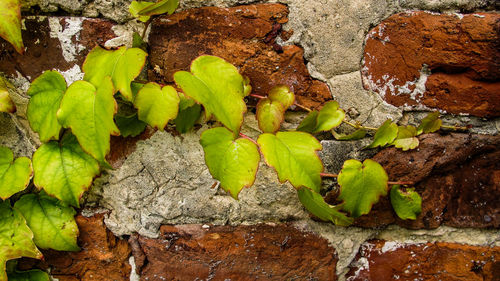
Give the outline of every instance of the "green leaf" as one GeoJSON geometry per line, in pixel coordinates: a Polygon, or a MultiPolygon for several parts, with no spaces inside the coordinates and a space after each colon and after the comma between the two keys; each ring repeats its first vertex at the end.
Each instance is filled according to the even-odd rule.
{"type": "Polygon", "coordinates": [[[4,77],[0,76],[0,112],[12,113],[16,112],[16,107],[14,103],[10,97],[9,92],[8,84],[6,83],[9,83],[4,77]]]}
{"type": "Polygon", "coordinates": [[[83,65],[83,70],[85,73],[84,80],[94,84],[97,88],[107,76],[111,76],[116,91],[118,91],[129,101],[133,101],[133,96],[131,88],[131,81],[135,79],[140,73],[145,63],[147,53],[138,48],[130,48],[128,49],[124,46],[116,50],[106,50],[98,46],[97,46],[88,54],[83,65]]]}
{"type": "Polygon", "coordinates": [[[33,130],[38,133],[41,141],[46,142],[52,139],[58,140],[61,127],[57,119],[56,114],[65,91],[66,91],[67,85],[63,76],[58,71],[46,71],[33,81],[27,92],[31,97],[28,104],[27,111],[27,117],[33,130]]]}
{"type": "Polygon", "coordinates": [[[323,170],[323,165],[317,153],[322,147],[318,140],[308,133],[300,132],[279,132],[275,135],[267,133],[259,135],[258,142],[265,160],[268,165],[274,167],[278,175],[279,181],[283,183],[287,180],[296,188],[307,187],[318,193],[321,187],[321,178],[320,174],[323,170]]]}
{"type": "Polygon", "coordinates": [[[8,274],[8,280],[11,281],[50,281],[49,276],[46,272],[36,269],[34,270],[25,271],[19,272],[13,272],[8,274]]]}
{"type": "Polygon", "coordinates": [[[224,127],[218,127],[206,131],[202,133],[200,141],[205,153],[205,160],[210,172],[215,179],[219,180],[222,188],[230,193],[236,200],[240,191],[245,187],[249,187],[253,185],[260,160],[260,156],[256,144],[245,138],[239,138],[235,140],[232,133],[224,127]]]}
{"type": "Polygon", "coordinates": [[[113,86],[110,78],[106,77],[98,88],[86,81],[78,81],[72,84],[67,90],[61,102],[61,106],[57,114],[58,119],[62,126],[66,128],[70,128],[84,150],[91,155],[101,163],[106,165],[105,157],[108,153],[110,149],[110,134],[119,135],[119,131],[113,120],[113,116],[117,109],[117,104],[113,97],[113,86]]]}
{"type": "Polygon", "coordinates": [[[366,130],[362,129],[357,129],[356,131],[348,135],[342,134],[341,134],[336,133],[338,132],[332,131],[334,137],[338,140],[356,140],[364,138],[366,135],[366,130]]]}
{"type": "Polygon", "coordinates": [[[135,48],[139,48],[144,51],[147,52],[147,44],[143,39],[139,33],[135,32],[133,34],[133,40],[132,47],[135,48]]]}
{"type": "Polygon", "coordinates": [[[265,133],[274,133],[278,131],[284,119],[285,109],[282,103],[278,101],[274,101],[268,98],[260,100],[257,105],[256,110],[256,117],[258,121],[258,125],[261,131],[265,133]]]}
{"type": "Polygon", "coordinates": [[[196,122],[199,118],[201,114],[201,105],[197,104],[193,99],[186,97],[182,92],[178,93],[180,98],[179,107],[179,111],[177,116],[175,120],[176,130],[180,133],[185,133],[192,129],[196,122]]]}
{"type": "Polygon", "coordinates": [[[139,12],[145,8],[151,6],[155,4],[153,2],[139,1],[132,1],[129,7],[129,11],[133,17],[137,18],[141,21],[143,22],[147,22],[150,18],[150,16],[143,16],[139,15],[139,12]]]}
{"type": "Polygon", "coordinates": [[[306,209],[311,213],[320,219],[326,221],[330,221],[337,225],[343,226],[347,226],[353,223],[354,219],[347,216],[343,213],[339,212],[337,207],[332,206],[326,203],[321,195],[307,188],[301,188],[297,190],[299,199],[306,209]]]}
{"type": "Polygon", "coordinates": [[[343,110],[339,108],[338,102],[334,101],[328,101],[319,112],[315,111],[311,111],[305,119],[299,125],[297,129],[299,131],[303,131],[313,133],[317,133],[323,131],[329,131],[334,128],[340,125],[345,116],[345,114],[343,110]]]}
{"type": "Polygon", "coordinates": [[[416,137],[417,133],[417,129],[413,126],[409,125],[407,126],[399,126],[398,129],[398,135],[396,139],[395,139],[393,143],[395,147],[400,148],[404,151],[418,147],[419,143],[419,141],[416,137]]]}
{"type": "Polygon", "coordinates": [[[166,13],[170,15],[171,14],[176,10],[179,4],[179,0],[161,0],[156,3],[152,5],[146,7],[138,12],[139,15],[146,16],[158,15],[166,13]]]}
{"type": "Polygon", "coordinates": [[[207,118],[213,113],[217,119],[236,135],[238,134],[243,120],[243,115],[247,110],[246,105],[243,99],[244,95],[244,79],[238,72],[237,68],[220,58],[212,56],[201,56],[194,60],[191,65],[191,73],[184,71],[179,71],[174,74],[174,79],[178,86],[182,89],[185,94],[204,106],[207,118]]]}
{"type": "Polygon", "coordinates": [[[273,101],[279,101],[283,106],[285,110],[295,103],[295,98],[294,93],[290,90],[288,86],[284,85],[280,85],[272,88],[269,93],[268,98],[273,101]]]}
{"type": "Polygon", "coordinates": [[[33,241],[33,235],[24,218],[17,210],[11,208],[9,201],[0,202],[0,281],[7,281],[7,276],[5,272],[6,266],[6,262],[9,260],[25,257],[40,259],[43,257],[41,252],[36,247],[33,241]]]}
{"type": "Polygon", "coordinates": [[[250,81],[249,77],[245,76],[243,78],[243,89],[244,87],[243,93],[243,97],[249,96],[252,90],[252,86],[250,85],[250,81]]]}
{"type": "Polygon", "coordinates": [[[74,217],[76,212],[73,208],[66,205],[54,198],[42,193],[38,195],[34,194],[27,194],[23,196],[15,203],[14,208],[18,210],[25,218],[29,227],[33,231],[35,244],[42,249],[53,249],[59,251],[79,251],[80,249],[77,244],[78,228],[74,217]]]}
{"type": "Polygon", "coordinates": [[[7,147],[0,146],[0,198],[5,200],[14,194],[23,190],[27,187],[29,183],[32,176],[32,165],[30,159],[25,157],[20,157],[14,160],[13,152],[7,147]]]}
{"type": "Polygon", "coordinates": [[[352,159],[345,161],[343,167],[338,176],[338,182],[340,186],[340,194],[338,198],[343,201],[343,209],[349,212],[352,216],[356,218],[364,214],[368,214],[371,209],[372,205],[378,202],[380,196],[385,196],[387,193],[387,187],[388,177],[382,166],[373,160],[367,159],[362,163],[356,160],[352,159]]]}
{"type": "Polygon", "coordinates": [[[382,147],[392,143],[396,138],[398,133],[398,126],[389,119],[383,123],[381,127],[380,126],[375,134],[373,142],[365,148],[374,148],[379,146],[382,147]]]}
{"type": "Polygon", "coordinates": [[[173,119],[177,116],[179,103],[180,99],[175,89],[171,86],[166,86],[162,87],[156,83],[150,82],[143,87],[138,93],[134,101],[134,105],[138,110],[138,116],[139,120],[143,121],[163,131],[169,120],[173,119]]]}
{"type": "Polygon", "coordinates": [[[68,134],[63,137],[60,144],[54,141],[42,145],[33,155],[33,165],[35,174],[34,181],[34,185],[40,189],[44,189],[47,193],[73,206],[78,207],[80,198],[84,192],[88,189],[92,182],[93,178],[99,174],[99,164],[89,155],[83,151],[76,139],[73,135],[68,134]]]}
{"type": "Polygon", "coordinates": [[[431,133],[436,131],[440,129],[442,124],[442,120],[440,119],[439,118],[439,112],[435,111],[437,112],[432,112],[427,115],[421,122],[417,129],[417,135],[419,135],[423,133],[431,133]]]}
{"type": "Polygon", "coordinates": [[[13,45],[15,49],[18,53],[23,54],[24,52],[24,47],[22,39],[21,30],[21,4],[19,0],[0,0],[0,36],[13,45]]]}
{"type": "Polygon", "coordinates": [[[145,129],[147,125],[148,124],[138,119],[137,114],[133,114],[135,115],[127,116],[123,116],[115,115],[114,119],[116,124],[119,129],[121,136],[126,137],[134,137],[142,133],[145,129]]]}
{"type": "Polygon", "coordinates": [[[404,220],[408,219],[415,220],[417,216],[421,213],[421,207],[422,199],[418,193],[414,191],[414,188],[407,188],[404,192],[399,185],[393,185],[390,193],[390,197],[391,203],[398,217],[404,220]]]}

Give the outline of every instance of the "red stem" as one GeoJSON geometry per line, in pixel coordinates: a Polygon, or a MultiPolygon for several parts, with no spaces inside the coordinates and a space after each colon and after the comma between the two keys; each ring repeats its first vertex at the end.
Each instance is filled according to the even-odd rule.
{"type": "Polygon", "coordinates": [[[243,138],[247,139],[254,143],[254,144],[258,146],[258,143],[250,137],[240,132],[239,135],[243,138]]]}
{"type": "Polygon", "coordinates": [[[254,97],[260,99],[264,99],[267,97],[254,94],[250,94],[249,96],[254,97]]]}

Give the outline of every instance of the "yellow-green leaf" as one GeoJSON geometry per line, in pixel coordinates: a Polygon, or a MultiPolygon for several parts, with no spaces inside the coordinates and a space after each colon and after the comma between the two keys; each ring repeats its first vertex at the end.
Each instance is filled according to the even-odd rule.
{"type": "Polygon", "coordinates": [[[16,112],[16,107],[9,94],[9,89],[7,85],[8,82],[4,77],[0,76],[0,112],[3,112],[12,113],[16,112]]]}
{"type": "Polygon", "coordinates": [[[41,141],[46,142],[52,139],[58,140],[61,127],[57,119],[56,114],[65,91],[66,91],[67,85],[63,76],[58,71],[46,71],[33,81],[27,93],[31,96],[27,109],[27,117],[33,130],[38,133],[41,141]]]}
{"type": "Polygon", "coordinates": [[[379,127],[376,133],[375,133],[373,142],[365,148],[385,147],[383,146],[385,146],[392,143],[397,136],[398,132],[398,126],[389,119],[388,119],[379,127]]]}
{"type": "Polygon", "coordinates": [[[115,122],[117,126],[119,129],[121,136],[126,137],[134,137],[142,133],[145,129],[147,125],[148,124],[138,119],[137,114],[134,114],[130,116],[123,116],[115,115],[115,122]]]}
{"type": "Polygon", "coordinates": [[[333,206],[326,203],[321,195],[307,188],[301,188],[297,190],[299,199],[306,209],[311,213],[320,219],[326,221],[330,221],[337,225],[343,226],[347,226],[353,223],[354,219],[345,215],[345,214],[339,211],[339,207],[333,206]]]}
{"type": "Polygon", "coordinates": [[[390,198],[393,208],[398,216],[399,217],[404,220],[408,219],[415,220],[417,216],[421,213],[421,207],[422,199],[418,193],[414,191],[414,188],[406,188],[406,190],[402,190],[399,185],[393,185],[390,194],[390,198]]]}
{"type": "Polygon", "coordinates": [[[23,54],[24,52],[24,47],[22,39],[21,30],[21,5],[19,0],[0,0],[0,36],[12,44],[18,53],[23,54]]]}
{"type": "Polygon", "coordinates": [[[138,48],[130,48],[128,49],[124,46],[116,50],[106,50],[98,46],[97,46],[88,54],[83,65],[83,70],[85,73],[84,80],[89,82],[98,87],[107,76],[111,77],[116,91],[119,91],[124,98],[129,101],[133,101],[133,96],[131,88],[131,83],[140,73],[145,63],[146,59],[147,53],[138,48]]]}
{"type": "Polygon", "coordinates": [[[423,133],[431,133],[436,131],[440,129],[442,124],[442,120],[440,119],[439,118],[439,112],[435,111],[437,112],[432,112],[427,115],[424,119],[422,119],[421,123],[417,129],[417,135],[419,135],[423,133]]]}
{"type": "Polygon", "coordinates": [[[398,135],[396,139],[395,139],[393,143],[395,147],[400,148],[404,151],[406,151],[418,147],[419,143],[418,137],[417,139],[416,137],[417,133],[417,129],[413,126],[409,125],[407,126],[399,126],[398,129],[398,135]]]}
{"type": "Polygon", "coordinates": [[[14,160],[13,152],[7,147],[0,146],[0,198],[5,200],[14,194],[25,189],[28,185],[30,181],[32,174],[32,167],[31,160],[26,157],[20,157],[14,160]]]}
{"type": "Polygon", "coordinates": [[[138,119],[145,122],[151,126],[163,130],[169,120],[174,119],[177,115],[179,107],[179,103],[180,99],[175,89],[171,86],[164,86],[163,89],[160,85],[150,82],[140,89],[134,101],[134,105],[138,110],[138,119]]]}
{"type": "Polygon", "coordinates": [[[299,125],[297,129],[299,131],[303,131],[312,133],[316,133],[324,131],[329,131],[334,128],[340,125],[345,117],[345,113],[339,106],[338,102],[334,101],[328,101],[319,112],[315,111],[311,111],[305,119],[299,125]]]}
{"type": "Polygon", "coordinates": [[[77,244],[77,239],[79,231],[74,217],[76,212],[73,208],[66,205],[58,200],[43,193],[38,195],[34,194],[27,194],[23,196],[15,203],[14,208],[20,211],[26,220],[27,224],[33,232],[35,244],[40,248],[45,249],[53,249],[59,251],[79,251],[80,249],[77,244]]]}
{"type": "Polygon", "coordinates": [[[174,74],[174,79],[177,85],[182,89],[185,94],[204,106],[207,117],[214,113],[216,118],[236,135],[238,134],[243,120],[243,115],[247,110],[246,105],[243,99],[245,93],[244,88],[245,82],[243,78],[239,73],[236,67],[220,58],[212,56],[201,56],[194,60],[191,65],[191,73],[184,71],[179,71],[174,74]]]}
{"type": "Polygon", "coordinates": [[[33,241],[33,234],[29,227],[28,227],[24,218],[17,210],[11,208],[9,201],[0,201],[0,281],[7,281],[7,276],[5,272],[6,266],[6,262],[9,260],[25,257],[40,259],[43,257],[40,251],[38,250],[33,241]]]}
{"type": "Polygon", "coordinates": [[[338,176],[338,182],[340,186],[340,194],[338,198],[343,201],[343,209],[350,213],[355,218],[365,214],[368,214],[371,209],[373,204],[377,203],[380,197],[387,195],[387,187],[388,177],[385,171],[381,165],[371,159],[367,159],[362,163],[356,160],[351,159],[346,161],[345,160],[343,167],[338,176]]]}
{"type": "Polygon", "coordinates": [[[106,165],[105,158],[110,149],[110,135],[119,135],[119,131],[113,120],[113,116],[117,109],[117,104],[113,97],[113,86],[110,77],[106,77],[98,88],[86,81],[78,81],[73,83],[67,90],[61,102],[61,106],[57,114],[58,119],[62,126],[66,128],[70,128],[84,150],[91,155],[101,163],[106,165]]]}
{"type": "Polygon", "coordinates": [[[160,0],[152,5],[147,6],[138,12],[139,15],[144,16],[160,15],[166,13],[170,15],[171,14],[176,10],[179,4],[179,0],[160,0]]]}
{"type": "Polygon", "coordinates": [[[273,87],[268,94],[268,98],[273,101],[277,101],[281,102],[285,110],[289,108],[290,106],[294,104],[295,100],[294,92],[290,91],[290,90],[288,86],[284,85],[279,85],[274,87],[273,87]]]}
{"type": "Polygon", "coordinates": [[[23,271],[18,271],[10,273],[8,273],[8,280],[11,281],[50,281],[49,276],[46,272],[36,269],[35,270],[23,271]]]}
{"type": "Polygon", "coordinates": [[[333,130],[332,133],[336,140],[356,140],[364,138],[366,135],[366,130],[364,129],[358,129],[352,133],[348,135],[344,134],[339,134],[333,130]]]}
{"type": "Polygon", "coordinates": [[[220,181],[220,186],[231,194],[233,198],[237,199],[239,193],[243,188],[252,186],[254,182],[260,159],[260,155],[256,145],[248,139],[242,138],[234,139],[232,132],[223,127],[218,127],[206,131],[202,133],[200,141],[205,153],[205,160],[210,172],[214,178],[220,181]]]}
{"type": "Polygon", "coordinates": [[[78,207],[80,198],[84,192],[88,189],[92,182],[93,178],[99,174],[99,163],[89,155],[83,151],[79,144],[74,136],[70,134],[66,134],[63,138],[60,143],[53,141],[42,145],[33,155],[33,165],[35,174],[34,179],[34,185],[40,189],[44,189],[49,194],[63,201],[68,204],[78,207]]]}
{"type": "Polygon", "coordinates": [[[154,2],[138,1],[132,1],[129,7],[129,11],[133,17],[137,18],[141,21],[143,22],[147,22],[150,18],[150,16],[143,16],[139,15],[139,12],[143,9],[147,7],[151,6],[155,4],[154,2]]]}
{"type": "Polygon", "coordinates": [[[275,135],[266,133],[260,135],[257,141],[260,147],[262,153],[267,164],[275,168],[278,175],[279,181],[283,183],[287,180],[296,188],[306,187],[311,189],[316,192],[319,192],[321,187],[321,178],[320,174],[323,170],[323,165],[317,153],[322,147],[318,140],[308,133],[302,132],[279,132],[275,135]]]}
{"type": "Polygon", "coordinates": [[[282,103],[278,101],[274,101],[268,98],[260,100],[257,105],[256,112],[256,117],[258,121],[258,125],[261,131],[265,133],[274,133],[278,131],[284,119],[285,108],[282,103]]]}

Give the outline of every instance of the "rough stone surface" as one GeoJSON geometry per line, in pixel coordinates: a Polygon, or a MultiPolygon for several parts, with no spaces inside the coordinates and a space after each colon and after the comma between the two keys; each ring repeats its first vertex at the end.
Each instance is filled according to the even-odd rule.
{"type": "Polygon", "coordinates": [[[395,217],[387,198],[382,198],[369,215],[363,216],[357,220],[356,224],[367,227],[373,227],[392,223],[411,228],[435,228],[442,224],[457,227],[474,227],[478,228],[493,227],[498,228],[500,224],[500,203],[498,195],[500,188],[500,166],[498,160],[500,156],[500,136],[490,136],[459,134],[453,133],[448,135],[428,134],[420,137],[420,147],[416,150],[403,152],[394,148],[387,148],[376,155],[372,158],[383,165],[391,180],[412,181],[416,183],[416,190],[423,197],[422,212],[415,221],[403,221],[395,217]]]}
{"type": "Polygon", "coordinates": [[[344,109],[348,113],[349,117],[357,121],[366,126],[379,126],[388,119],[393,119],[396,123],[402,116],[402,110],[392,105],[387,104],[380,96],[373,92],[368,91],[363,88],[360,71],[335,76],[328,81],[335,100],[339,102],[340,107],[344,109]]]}
{"type": "Polygon", "coordinates": [[[274,280],[336,280],[335,268],[337,259],[334,248],[329,247],[327,240],[307,232],[302,232],[289,225],[275,225],[231,226],[186,225],[182,226],[162,226],[159,239],[153,239],[141,237],[137,238],[138,250],[134,252],[135,261],[139,261],[137,270],[143,280],[274,280]]]}
{"type": "Polygon", "coordinates": [[[426,12],[409,12],[394,15],[381,23],[367,34],[362,74],[365,88],[378,92],[387,102],[397,106],[427,107],[441,109],[453,114],[466,113],[482,117],[500,116],[500,52],[498,48],[500,24],[500,15],[496,13],[488,13],[459,15],[434,14],[426,12]]]}
{"type": "Polygon", "coordinates": [[[402,8],[419,9],[423,10],[444,11],[472,11],[476,9],[491,9],[495,7],[495,4],[498,8],[499,3],[494,0],[399,0],[400,5],[402,8]]]}
{"type": "Polygon", "coordinates": [[[73,253],[69,252],[59,252],[51,250],[43,250],[44,260],[43,262],[31,259],[26,259],[20,264],[21,269],[27,269],[34,265],[41,268],[51,268],[51,275],[61,281],[71,281],[82,280],[91,281],[114,280],[128,280],[131,269],[128,260],[131,253],[131,249],[127,241],[116,238],[109,230],[107,230],[103,221],[104,215],[100,214],[87,218],[80,215],[75,218],[80,231],[78,242],[83,251],[73,253]]]}
{"type": "Polygon", "coordinates": [[[154,21],[149,38],[151,47],[150,58],[152,68],[149,72],[150,78],[159,82],[166,83],[173,83],[173,74],[179,70],[189,70],[190,63],[197,57],[204,54],[218,56],[223,58],[240,68],[242,74],[249,77],[255,94],[264,95],[274,86],[281,84],[288,85],[297,96],[297,101],[303,105],[310,107],[316,107],[332,98],[327,85],[311,78],[304,62],[302,48],[292,45],[281,47],[276,41],[281,31],[282,25],[287,22],[287,6],[276,4],[261,4],[228,8],[220,8],[210,7],[186,10],[167,17],[162,17],[154,21]]]}
{"type": "Polygon", "coordinates": [[[0,146],[5,146],[9,148],[13,151],[15,157],[19,157],[24,156],[31,158],[31,157],[35,150],[34,146],[21,127],[17,126],[15,122],[15,118],[5,113],[0,113],[0,146]]]}
{"type": "Polygon", "coordinates": [[[454,243],[435,243],[407,244],[390,241],[372,240],[363,244],[347,276],[347,281],[364,280],[427,280],[431,281],[446,280],[466,281],[497,280],[500,275],[500,247],[484,247],[463,245],[454,243]]]}
{"type": "Polygon", "coordinates": [[[88,200],[90,205],[99,201],[100,205],[112,210],[106,221],[107,226],[117,235],[129,234],[135,232],[148,237],[156,237],[161,224],[187,224],[192,223],[235,224],[271,221],[277,222],[305,218],[309,217],[299,202],[294,188],[287,184],[279,184],[275,172],[261,163],[254,187],[243,189],[238,202],[218,188],[211,188],[215,181],[211,176],[204,162],[203,151],[199,141],[199,136],[204,128],[194,133],[189,133],[177,137],[165,132],[157,132],[149,139],[137,142],[137,149],[128,156],[121,166],[96,180],[88,200]]]}

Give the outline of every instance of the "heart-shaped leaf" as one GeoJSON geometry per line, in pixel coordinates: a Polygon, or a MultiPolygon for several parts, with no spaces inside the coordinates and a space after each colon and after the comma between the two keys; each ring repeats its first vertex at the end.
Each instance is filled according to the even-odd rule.
{"type": "Polygon", "coordinates": [[[398,135],[396,139],[395,139],[393,143],[395,147],[400,148],[404,151],[406,151],[418,147],[419,143],[418,137],[417,139],[416,137],[417,133],[417,129],[413,126],[409,125],[407,126],[399,126],[398,129],[398,135]]]}
{"type": "Polygon", "coordinates": [[[41,141],[46,142],[52,139],[58,140],[61,127],[57,119],[56,114],[65,91],[66,91],[67,85],[63,76],[58,71],[46,71],[33,81],[27,92],[31,97],[28,104],[27,111],[27,117],[33,130],[38,133],[41,141]]]}
{"type": "Polygon", "coordinates": [[[414,191],[414,188],[406,188],[406,190],[402,190],[399,185],[393,185],[390,194],[390,198],[393,208],[398,216],[399,217],[404,220],[408,219],[415,220],[417,216],[421,213],[421,207],[422,199],[418,193],[414,191]]]}
{"type": "Polygon", "coordinates": [[[192,129],[196,122],[199,118],[201,114],[201,105],[197,104],[193,99],[186,97],[182,92],[178,93],[180,98],[178,115],[174,121],[176,126],[176,130],[180,133],[185,133],[192,129]]]}
{"type": "Polygon", "coordinates": [[[130,12],[132,16],[138,19],[143,22],[147,22],[150,18],[150,16],[145,16],[139,15],[139,12],[145,8],[151,6],[155,4],[156,3],[151,2],[141,1],[132,1],[129,7],[129,12],[130,12]]]}
{"type": "Polygon", "coordinates": [[[275,135],[266,133],[260,135],[257,141],[261,149],[261,151],[267,164],[275,168],[278,175],[279,181],[283,183],[287,180],[296,188],[307,187],[318,193],[321,187],[321,178],[320,174],[323,170],[323,165],[317,153],[322,147],[318,140],[308,133],[300,132],[279,132],[275,135]]]}
{"type": "Polygon", "coordinates": [[[381,127],[379,127],[376,133],[375,133],[373,142],[365,148],[385,147],[383,146],[385,146],[392,143],[396,138],[398,133],[398,126],[389,119],[383,123],[381,127]]]}
{"type": "Polygon", "coordinates": [[[284,85],[279,85],[274,87],[273,87],[268,94],[268,98],[272,101],[279,101],[283,106],[285,110],[289,108],[290,106],[294,104],[295,100],[294,92],[290,91],[290,90],[288,86],[284,85]]]}
{"type": "Polygon", "coordinates": [[[274,101],[268,98],[260,100],[257,105],[256,112],[256,117],[258,121],[258,125],[261,131],[265,133],[274,133],[278,131],[284,119],[285,108],[282,103],[278,101],[274,101]]]}
{"type": "Polygon", "coordinates": [[[80,249],[77,244],[78,228],[74,218],[76,211],[71,207],[69,207],[56,199],[42,193],[38,195],[34,194],[28,194],[24,195],[15,203],[14,208],[20,211],[34,235],[34,241],[37,246],[43,249],[53,249],[59,251],[79,251],[80,249]]]}
{"type": "Polygon", "coordinates": [[[205,160],[210,172],[215,179],[219,180],[222,188],[230,193],[233,198],[237,199],[239,193],[243,188],[252,186],[254,182],[260,159],[260,155],[256,145],[248,139],[242,138],[234,139],[233,135],[230,131],[223,127],[218,127],[206,131],[202,133],[200,141],[205,153],[205,160]]]}
{"type": "Polygon", "coordinates": [[[119,129],[121,136],[126,137],[134,137],[142,133],[145,129],[147,125],[148,124],[138,119],[137,114],[133,114],[135,115],[127,116],[123,116],[115,115],[114,119],[116,124],[119,129]]]}
{"type": "Polygon", "coordinates": [[[21,271],[23,272],[15,271],[17,272],[8,273],[8,280],[11,281],[50,281],[49,276],[46,272],[39,270],[35,269],[37,270],[21,271]]]}
{"type": "Polygon", "coordinates": [[[431,133],[436,131],[440,129],[442,124],[442,120],[440,119],[439,118],[439,112],[435,111],[437,112],[432,112],[427,115],[424,119],[422,119],[421,123],[417,129],[417,135],[419,135],[423,133],[431,133]]]}
{"type": "Polygon", "coordinates": [[[340,194],[338,198],[343,201],[343,209],[350,213],[354,217],[356,218],[364,214],[368,214],[371,209],[372,205],[378,202],[380,196],[385,196],[387,193],[387,187],[388,177],[382,166],[373,160],[367,159],[362,163],[356,160],[352,159],[345,161],[343,167],[338,176],[338,182],[340,186],[340,194]]]}
{"type": "Polygon", "coordinates": [[[179,4],[179,0],[160,0],[152,5],[147,6],[138,12],[139,15],[144,16],[160,15],[166,13],[170,15],[171,14],[176,10],[179,4]]]}
{"type": "Polygon", "coordinates": [[[97,46],[88,54],[83,65],[83,71],[85,72],[84,79],[97,87],[102,83],[106,76],[110,76],[114,85],[114,89],[120,92],[123,97],[129,101],[133,101],[133,96],[131,88],[131,83],[140,73],[145,63],[147,53],[138,48],[130,48],[128,49],[124,46],[116,50],[106,50],[98,46],[97,46]]]}
{"type": "Polygon", "coordinates": [[[92,182],[93,178],[99,174],[99,167],[98,162],[89,155],[83,151],[76,139],[73,135],[68,134],[63,137],[60,144],[54,141],[42,145],[33,155],[33,165],[35,174],[34,181],[35,186],[40,189],[44,189],[47,193],[69,204],[79,208],[79,200],[83,193],[88,189],[92,182]]]}
{"type": "Polygon", "coordinates": [[[338,140],[356,140],[364,138],[366,135],[366,130],[364,129],[358,129],[352,133],[348,135],[343,134],[339,134],[334,131],[332,131],[334,137],[338,140]]]}
{"type": "Polygon", "coordinates": [[[323,131],[329,131],[334,128],[341,124],[345,117],[345,113],[339,106],[338,102],[334,101],[328,101],[319,112],[315,111],[311,111],[305,119],[299,125],[297,129],[299,131],[303,131],[313,133],[317,133],[323,131]]]}
{"type": "Polygon", "coordinates": [[[33,234],[29,227],[28,227],[24,218],[17,210],[11,208],[9,201],[0,202],[0,281],[7,281],[7,276],[5,272],[6,266],[6,262],[9,260],[25,257],[40,259],[43,257],[41,252],[38,250],[33,241],[33,234]]]}
{"type": "Polygon", "coordinates": [[[19,0],[0,0],[0,36],[13,45],[15,49],[18,53],[23,54],[24,52],[24,47],[22,39],[21,30],[21,4],[19,0]]]}
{"type": "Polygon", "coordinates": [[[57,114],[58,119],[61,125],[66,128],[70,128],[84,150],[91,155],[101,163],[106,165],[105,157],[108,153],[110,149],[110,134],[115,135],[119,135],[119,131],[113,120],[113,116],[117,109],[117,104],[113,97],[113,85],[109,76],[103,79],[103,81],[98,88],[86,81],[78,81],[73,83],[67,90],[61,102],[61,106],[57,114]]]}
{"type": "Polygon", "coordinates": [[[0,112],[12,113],[16,112],[16,107],[14,103],[10,97],[9,90],[9,89],[7,85],[8,81],[3,77],[0,74],[0,112]]]}
{"type": "Polygon", "coordinates": [[[220,58],[212,56],[201,56],[192,62],[191,67],[191,73],[184,71],[179,71],[174,74],[174,79],[178,86],[182,89],[185,94],[204,106],[207,117],[214,113],[216,118],[236,135],[238,134],[243,120],[243,115],[246,111],[246,105],[243,99],[244,95],[244,87],[245,83],[243,78],[238,72],[237,68],[220,58]]]}
{"type": "Polygon", "coordinates": [[[32,174],[32,168],[31,159],[24,157],[19,157],[14,162],[14,157],[12,151],[6,147],[0,146],[0,198],[5,200],[14,194],[25,189],[28,185],[30,181],[32,174]]]}
{"type": "Polygon", "coordinates": [[[164,86],[163,89],[160,85],[151,82],[145,85],[138,93],[134,101],[134,105],[138,110],[138,116],[139,120],[143,121],[156,128],[163,130],[169,120],[173,119],[177,116],[180,100],[176,90],[171,86],[164,86]]]}
{"type": "Polygon", "coordinates": [[[306,209],[311,213],[320,219],[326,221],[330,221],[337,225],[343,226],[347,226],[353,223],[354,219],[347,216],[343,213],[339,212],[338,207],[332,206],[326,203],[321,195],[307,188],[301,188],[297,190],[299,199],[306,209]]]}

